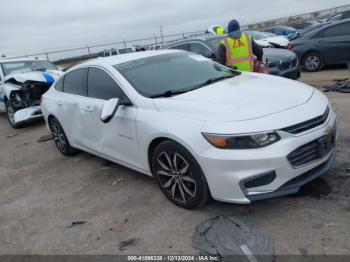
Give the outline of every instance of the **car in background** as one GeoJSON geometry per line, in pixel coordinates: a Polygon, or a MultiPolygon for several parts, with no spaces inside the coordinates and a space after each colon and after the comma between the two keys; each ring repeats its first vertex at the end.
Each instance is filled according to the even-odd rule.
{"type": "Polygon", "coordinates": [[[288,49],[289,41],[285,36],[278,36],[272,33],[267,32],[253,31],[245,31],[243,32],[249,35],[261,46],[265,48],[271,47],[288,49]]]}
{"type": "Polygon", "coordinates": [[[13,128],[17,128],[21,127],[26,123],[42,117],[41,109],[40,105],[42,96],[50,87],[63,73],[54,65],[48,61],[35,59],[10,59],[6,60],[0,60],[0,108],[5,109],[8,121],[13,128]]]}
{"type": "Polygon", "coordinates": [[[276,35],[280,35],[284,36],[288,39],[290,40],[295,38],[298,37],[299,33],[298,30],[297,30],[294,28],[286,26],[276,26],[274,27],[266,28],[261,31],[268,32],[272,33],[276,35]]]}
{"type": "Polygon", "coordinates": [[[350,19],[337,22],[331,23],[313,31],[297,39],[290,42],[289,49],[296,53],[304,70],[312,72],[320,70],[326,65],[347,64],[350,60],[350,19]]]}
{"type": "Polygon", "coordinates": [[[336,15],[333,15],[324,21],[329,22],[334,22],[347,19],[350,19],[350,10],[348,11],[347,11],[335,14],[336,15]]]}
{"type": "Polygon", "coordinates": [[[71,155],[80,150],[96,155],[153,177],[166,197],[176,205],[189,209],[201,207],[212,197],[217,200],[232,203],[247,204],[260,200],[296,193],[303,185],[324,174],[329,170],[335,158],[337,133],[336,118],[326,96],[314,88],[299,82],[258,73],[240,72],[228,68],[196,54],[174,50],[161,50],[135,53],[92,60],[76,66],[67,71],[43,97],[42,108],[46,123],[53,136],[57,149],[64,155],[71,155]]]}
{"type": "Polygon", "coordinates": [[[148,50],[152,51],[150,50],[158,50],[163,49],[161,48],[165,45],[163,44],[155,44],[150,46],[149,45],[148,50]]]}
{"type": "MultiPolygon", "coordinates": [[[[269,68],[270,74],[296,80],[300,77],[300,72],[298,59],[296,55],[292,52],[288,50],[284,49],[268,48],[264,48],[264,55],[263,60],[268,64],[269,68]]],[[[204,37],[190,38],[181,40],[173,42],[163,46],[163,49],[175,49],[187,51],[202,55],[203,56],[215,60],[217,51],[219,46],[221,42],[226,36],[202,36],[204,37]]]]}
{"type": "Polygon", "coordinates": [[[102,57],[106,57],[118,55],[122,54],[131,53],[136,51],[136,48],[132,47],[128,48],[125,48],[117,49],[103,50],[105,51],[101,52],[99,56],[102,57]]]}
{"type": "Polygon", "coordinates": [[[296,29],[298,30],[302,30],[308,27],[318,25],[316,24],[320,24],[320,22],[318,21],[307,21],[303,22],[290,24],[291,27],[296,29]]]}
{"type": "Polygon", "coordinates": [[[332,22],[323,22],[325,23],[320,23],[316,25],[310,26],[307,27],[301,30],[299,30],[300,35],[299,33],[298,37],[297,37],[291,40],[294,40],[303,36],[304,35],[305,35],[317,29],[319,29],[331,23],[332,22]]]}

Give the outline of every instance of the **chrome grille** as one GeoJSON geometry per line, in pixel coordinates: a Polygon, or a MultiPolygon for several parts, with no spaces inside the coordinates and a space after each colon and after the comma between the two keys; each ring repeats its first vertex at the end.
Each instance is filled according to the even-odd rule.
{"type": "Polygon", "coordinates": [[[327,108],[323,115],[320,116],[304,122],[288,127],[281,129],[282,131],[293,134],[298,134],[306,131],[316,127],[324,124],[328,118],[330,112],[330,108],[328,106],[327,108]]]}
{"type": "Polygon", "coordinates": [[[300,147],[293,151],[287,157],[292,166],[296,168],[320,159],[327,155],[330,151],[334,148],[336,139],[336,126],[334,126],[331,133],[311,142],[300,147]]]}

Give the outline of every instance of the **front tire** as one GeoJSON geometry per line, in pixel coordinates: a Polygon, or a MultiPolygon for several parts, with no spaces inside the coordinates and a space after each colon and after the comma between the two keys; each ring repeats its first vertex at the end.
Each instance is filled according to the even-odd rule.
{"type": "Polygon", "coordinates": [[[308,72],[314,72],[318,71],[322,69],[324,65],[324,60],[321,54],[317,52],[311,52],[307,54],[306,54],[303,59],[303,69],[308,72]]]}
{"type": "Polygon", "coordinates": [[[12,128],[16,129],[20,128],[24,126],[24,123],[15,123],[14,114],[15,116],[16,111],[10,104],[8,100],[6,100],[5,103],[5,108],[8,121],[12,128]]]}
{"type": "Polygon", "coordinates": [[[57,148],[60,152],[62,154],[66,156],[70,156],[74,155],[78,153],[78,150],[70,146],[70,144],[64,131],[58,120],[55,118],[51,118],[49,122],[49,124],[50,130],[52,134],[57,148]]]}
{"type": "Polygon", "coordinates": [[[208,202],[210,195],[208,184],[201,168],[191,153],[179,144],[169,140],[170,141],[165,141],[158,145],[154,151],[152,157],[152,173],[165,196],[176,205],[188,209],[199,208],[208,202]]]}

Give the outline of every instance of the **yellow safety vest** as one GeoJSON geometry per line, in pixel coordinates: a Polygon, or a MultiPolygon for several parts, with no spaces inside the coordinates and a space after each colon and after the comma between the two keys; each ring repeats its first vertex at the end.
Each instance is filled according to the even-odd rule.
{"type": "Polygon", "coordinates": [[[223,35],[225,31],[226,30],[222,27],[218,27],[216,30],[216,34],[219,35],[223,35]]]}
{"type": "Polygon", "coordinates": [[[226,66],[231,67],[236,67],[240,71],[247,71],[252,72],[253,70],[254,57],[252,47],[252,38],[247,35],[243,34],[239,39],[235,39],[228,37],[220,42],[226,47],[226,66]]]}

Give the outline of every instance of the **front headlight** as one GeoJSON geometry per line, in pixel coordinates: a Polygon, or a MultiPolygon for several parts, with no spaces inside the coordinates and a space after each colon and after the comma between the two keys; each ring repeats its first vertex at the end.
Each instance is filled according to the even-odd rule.
{"type": "Polygon", "coordinates": [[[266,133],[261,133],[249,135],[241,135],[237,136],[233,135],[221,135],[217,134],[201,133],[209,143],[215,147],[222,149],[249,149],[265,147],[279,141],[281,139],[279,135],[275,132],[268,132],[266,133]]]}

